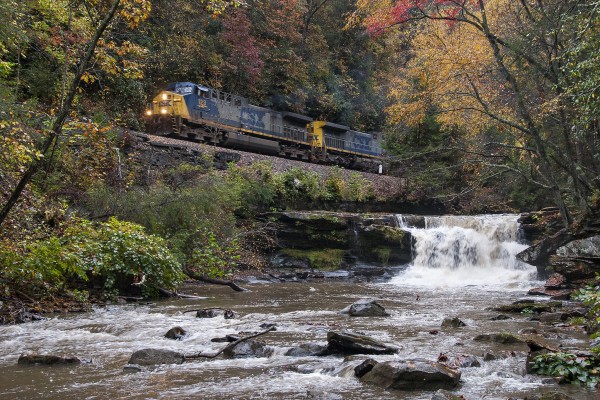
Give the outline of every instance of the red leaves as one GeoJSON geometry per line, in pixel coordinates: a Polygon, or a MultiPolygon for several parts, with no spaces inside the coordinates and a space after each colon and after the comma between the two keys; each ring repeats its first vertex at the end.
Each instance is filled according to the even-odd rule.
{"type": "Polygon", "coordinates": [[[447,20],[451,25],[460,20],[466,12],[474,12],[480,9],[479,0],[398,0],[390,7],[378,8],[376,13],[369,15],[366,19],[367,32],[373,36],[381,34],[384,30],[392,26],[406,23],[412,21],[423,19],[440,19],[447,20]]]}
{"type": "Polygon", "coordinates": [[[259,79],[264,65],[256,40],[250,33],[251,22],[243,9],[237,9],[235,12],[228,15],[223,22],[224,30],[222,34],[223,39],[230,45],[231,50],[229,56],[226,61],[226,66],[235,74],[242,72],[247,76],[249,83],[256,83],[259,79]]]}

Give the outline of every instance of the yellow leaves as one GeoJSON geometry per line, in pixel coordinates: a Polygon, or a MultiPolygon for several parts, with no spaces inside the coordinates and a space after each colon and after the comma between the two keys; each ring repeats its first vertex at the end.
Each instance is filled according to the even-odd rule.
{"type": "Polygon", "coordinates": [[[122,3],[122,7],[119,14],[125,21],[130,29],[134,29],[142,22],[147,19],[150,14],[151,8],[151,0],[123,0],[122,3]]]}
{"type": "Polygon", "coordinates": [[[438,111],[438,121],[445,126],[455,125],[463,127],[468,132],[475,134],[483,128],[495,122],[485,114],[488,110],[512,120],[514,112],[502,86],[502,80],[497,72],[492,50],[486,38],[480,31],[468,24],[459,24],[449,27],[445,22],[429,21],[415,35],[412,41],[413,56],[397,77],[393,81],[393,87],[389,96],[394,104],[386,110],[393,123],[403,123],[414,126],[421,122],[426,110],[434,108],[438,111]]]}

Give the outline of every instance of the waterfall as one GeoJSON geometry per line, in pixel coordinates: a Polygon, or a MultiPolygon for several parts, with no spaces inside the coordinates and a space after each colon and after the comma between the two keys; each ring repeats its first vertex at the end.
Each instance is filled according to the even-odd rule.
{"type": "Polygon", "coordinates": [[[536,277],[536,268],[515,259],[517,254],[528,247],[519,241],[518,215],[503,215],[457,216],[438,216],[424,217],[424,228],[411,227],[406,216],[397,215],[398,226],[412,234],[413,240],[413,261],[406,271],[394,278],[393,283],[400,285],[412,285],[437,287],[479,285],[489,286],[498,285],[512,285],[530,281],[536,277]]]}

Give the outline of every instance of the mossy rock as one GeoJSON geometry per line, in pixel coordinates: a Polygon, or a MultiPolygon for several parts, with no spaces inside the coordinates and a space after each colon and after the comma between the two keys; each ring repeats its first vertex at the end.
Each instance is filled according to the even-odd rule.
{"type": "Polygon", "coordinates": [[[521,302],[517,302],[517,303],[505,305],[493,308],[494,311],[516,313],[529,313],[554,312],[556,308],[562,308],[562,302],[547,302],[541,303],[521,302]]]}
{"type": "Polygon", "coordinates": [[[312,227],[314,229],[318,229],[327,231],[332,230],[341,230],[348,229],[351,220],[353,216],[352,214],[311,212],[286,212],[281,214],[279,220],[287,224],[291,224],[297,227],[304,226],[312,227]]]}
{"type": "Polygon", "coordinates": [[[505,344],[525,344],[525,339],[518,335],[513,334],[504,332],[505,333],[485,334],[481,334],[477,336],[473,339],[474,341],[487,342],[491,342],[505,344]]]}
{"type": "Polygon", "coordinates": [[[296,249],[284,249],[280,251],[283,256],[294,259],[307,261],[310,268],[329,271],[341,269],[345,265],[344,260],[347,251],[340,249],[324,248],[326,249],[314,249],[310,250],[296,249]]]}
{"type": "Polygon", "coordinates": [[[358,233],[358,248],[354,249],[359,253],[359,257],[369,261],[374,261],[385,265],[392,264],[406,263],[411,261],[412,257],[411,243],[412,239],[410,233],[398,228],[384,225],[370,225],[358,233]]]}

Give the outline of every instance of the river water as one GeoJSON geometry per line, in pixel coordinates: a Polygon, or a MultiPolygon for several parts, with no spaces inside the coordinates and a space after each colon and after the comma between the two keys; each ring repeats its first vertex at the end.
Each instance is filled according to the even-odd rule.
{"type": "Polygon", "coordinates": [[[388,282],[369,282],[362,279],[339,280],[333,279],[280,283],[273,283],[256,279],[246,285],[251,291],[238,293],[226,287],[192,286],[186,288],[187,293],[200,295],[202,299],[170,300],[151,304],[117,305],[96,309],[92,312],[20,325],[0,327],[0,399],[7,399],[233,399],[431,399],[432,392],[390,392],[360,383],[353,375],[353,367],[366,357],[357,356],[347,361],[340,357],[291,357],[283,355],[290,347],[306,343],[326,344],[327,331],[349,329],[401,347],[400,353],[392,356],[374,356],[379,360],[422,358],[435,360],[440,353],[482,356],[486,350],[500,356],[498,360],[483,362],[481,367],[463,368],[461,384],[453,391],[469,399],[506,399],[511,396],[519,398],[557,389],[581,400],[600,398],[598,391],[568,386],[558,386],[540,377],[525,374],[526,347],[473,342],[472,338],[481,333],[514,332],[524,328],[535,328],[544,332],[548,340],[559,340],[567,346],[586,347],[587,339],[583,333],[573,329],[540,325],[519,314],[512,320],[490,321],[496,314],[490,307],[523,299],[528,289],[539,284],[533,267],[517,262],[513,255],[527,246],[518,243],[517,216],[435,217],[426,219],[426,228],[412,228],[399,216],[399,225],[412,233],[415,240],[413,264],[399,267],[399,273],[388,282]],[[277,330],[259,338],[274,348],[274,354],[267,358],[196,360],[137,373],[124,373],[123,367],[133,352],[145,348],[171,349],[187,354],[217,351],[226,344],[210,342],[211,338],[244,332],[258,332],[262,323],[277,323],[277,330]],[[17,359],[23,351],[72,355],[89,361],[77,366],[17,366],[17,359]],[[392,315],[387,318],[353,318],[339,312],[342,308],[363,297],[375,297],[392,315]],[[239,317],[228,320],[221,318],[197,319],[193,310],[220,306],[234,310],[239,317]],[[181,326],[189,333],[181,342],[164,338],[164,334],[174,326],[181,326]],[[440,328],[441,320],[458,315],[468,326],[461,328],[440,328]]]}

